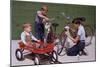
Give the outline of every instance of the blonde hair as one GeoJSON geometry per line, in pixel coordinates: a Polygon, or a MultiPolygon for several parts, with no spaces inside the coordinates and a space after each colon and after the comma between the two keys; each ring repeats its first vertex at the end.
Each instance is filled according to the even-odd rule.
{"type": "Polygon", "coordinates": [[[24,23],[22,27],[24,29],[30,26],[33,26],[29,23],[24,23]]]}
{"type": "Polygon", "coordinates": [[[48,6],[47,5],[43,5],[41,9],[42,10],[47,10],[48,12],[48,6]]]}

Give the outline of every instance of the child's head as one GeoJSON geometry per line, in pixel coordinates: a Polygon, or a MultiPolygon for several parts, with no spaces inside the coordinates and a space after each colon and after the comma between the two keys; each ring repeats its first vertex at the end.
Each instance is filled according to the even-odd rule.
{"type": "Polygon", "coordinates": [[[79,26],[80,26],[81,22],[80,20],[75,20],[72,22],[77,29],[79,26]]]}
{"type": "Polygon", "coordinates": [[[76,20],[80,20],[81,22],[85,22],[86,20],[86,18],[84,17],[77,17],[73,19],[72,23],[76,20]]]}
{"type": "Polygon", "coordinates": [[[32,25],[29,23],[24,23],[23,26],[23,30],[27,32],[31,32],[32,30],[32,25]]]}
{"type": "Polygon", "coordinates": [[[48,6],[47,5],[43,5],[41,9],[42,12],[45,16],[47,14],[48,10],[48,6]]]}
{"type": "Polygon", "coordinates": [[[84,24],[82,23],[86,21],[86,18],[84,17],[77,17],[75,18],[74,18],[72,22],[74,25],[74,26],[78,28],[79,25],[82,24],[84,24]]]}

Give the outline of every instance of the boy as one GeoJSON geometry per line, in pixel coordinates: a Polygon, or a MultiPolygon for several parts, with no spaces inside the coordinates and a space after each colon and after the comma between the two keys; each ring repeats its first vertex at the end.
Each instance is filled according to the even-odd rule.
{"type": "Polygon", "coordinates": [[[23,26],[23,30],[24,30],[21,34],[21,40],[23,44],[28,46],[33,44],[32,41],[33,40],[39,42],[41,42],[33,36],[31,32],[32,30],[31,24],[29,23],[24,23],[23,26]]]}
{"type": "Polygon", "coordinates": [[[49,18],[47,17],[48,7],[46,5],[42,6],[42,7],[39,12],[38,10],[37,12],[35,20],[35,27],[34,25],[35,29],[35,34],[37,38],[38,39],[42,41],[44,41],[44,31],[45,33],[44,27],[44,23],[47,21],[49,21],[49,18]]]}
{"type": "Polygon", "coordinates": [[[74,25],[77,29],[78,30],[77,33],[76,37],[74,39],[71,35],[70,37],[70,33],[67,31],[66,33],[68,38],[71,39],[75,44],[76,42],[76,44],[72,46],[72,47],[67,50],[67,55],[70,56],[77,56],[75,55],[79,54],[79,53],[81,50],[83,54],[84,52],[84,56],[86,54],[83,49],[85,48],[85,31],[83,25],[82,25],[80,20],[74,20],[73,23],[74,25]]]}

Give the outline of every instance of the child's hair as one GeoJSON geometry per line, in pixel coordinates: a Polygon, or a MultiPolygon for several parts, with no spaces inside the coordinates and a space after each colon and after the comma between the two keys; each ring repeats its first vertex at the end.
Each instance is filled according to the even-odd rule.
{"type": "Polygon", "coordinates": [[[79,21],[84,22],[86,21],[86,18],[84,17],[77,17],[73,19],[72,23],[73,23],[77,20],[81,20],[79,21]]]}
{"type": "Polygon", "coordinates": [[[76,20],[71,23],[77,24],[81,24],[81,21],[80,20],[76,20]]]}
{"type": "Polygon", "coordinates": [[[41,9],[41,10],[45,11],[46,9],[48,12],[48,6],[47,5],[43,5],[41,9]]]}
{"type": "Polygon", "coordinates": [[[86,18],[84,17],[79,17],[75,18],[77,19],[84,22],[86,21],[86,18]]]}
{"type": "Polygon", "coordinates": [[[33,26],[29,23],[24,23],[22,27],[24,29],[30,26],[33,26]]]}

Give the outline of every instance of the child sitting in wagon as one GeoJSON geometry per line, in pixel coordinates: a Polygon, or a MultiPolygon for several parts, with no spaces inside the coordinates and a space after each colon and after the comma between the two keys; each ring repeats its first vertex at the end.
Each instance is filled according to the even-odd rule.
{"type": "Polygon", "coordinates": [[[30,23],[24,23],[23,26],[23,32],[21,34],[21,41],[18,43],[22,43],[27,46],[34,44],[33,43],[32,41],[40,42],[41,41],[37,39],[33,36],[31,30],[32,32],[32,28],[30,23]]]}

